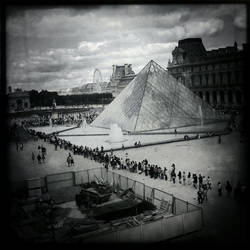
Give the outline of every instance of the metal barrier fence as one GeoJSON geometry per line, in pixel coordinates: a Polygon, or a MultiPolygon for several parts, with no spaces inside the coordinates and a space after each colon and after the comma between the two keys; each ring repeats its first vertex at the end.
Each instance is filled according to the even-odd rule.
{"type": "Polygon", "coordinates": [[[82,238],[83,241],[96,242],[148,242],[165,240],[196,231],[201,229],[203,225],[203,215],[202,208],[188,202],[175,197],[173,195],[158,189],[145,185],[145,184],[108,170],[102,167],[103,168],[97,168],[85,170],[64,172],[62,173],[48,175],[44,177],[26,180],[25,186],[23,182],[13,184],[13,188],[21,188],[22,191],[26,188],[27,193],[30,197],[39,195],[41,190],[47,190],[50,194],[59,191],[63,193],[67,190],[71,193],[71,200],[74,195],[74,190],[70,190],[73,188],[79,188],[79,185],[102,179],[103,181],[107,182],[113,187],[114,191],[132,189],[137,197],[152,202],[160,210],[163,202],[168,205],[164,207],[165,211],[162,218],[155,221],[146,222],[130,228],[117,230],[113,228],[109,231],[93,235],[86,238],[82,238]],[[66,187],[72,187],[68,190],[66,187]]]}
{"type": "Polygon", "coordinates": [[[166,216],[159,220],[138,225],[138,226],[120,230],[114,230],[111,232],[99,234],[89,238],[83,239],[86,242],[120,242],[118,243],[124,242],[128,243],[135,242],[137,243],[144,242],[164,241],[169,239],[183,235],[200,230],[202,227],[202,210],[198,210],[178,215],[166,216]]]}
{"type": "Polygon", "coordinates": [[[100,168],[96,168],[84,170],[76,171],[71,171],[48,175],[44,177],[26,180],[25,182],[17,182],[12,184],[12,190],[20,188],[27,191],[27,193],[30,197],[38,195],[44,190],[48,191],[50,193],[65,188],[74,186],[78,186],[85,183],[89,183],[96,180],[101,179],[106,182],[107,182],[113,187],[114,191],[132,189],[137,197],[141,199],[147,200],[151,202],[159,209],[163,201],[167,203],[169,207],[169,211],[173,214],[177,215],[202,209],[200,207],[178,198],[164,191],[145,185],[145,184],[122,175],[108,170],[103,167],[100,168]]]}

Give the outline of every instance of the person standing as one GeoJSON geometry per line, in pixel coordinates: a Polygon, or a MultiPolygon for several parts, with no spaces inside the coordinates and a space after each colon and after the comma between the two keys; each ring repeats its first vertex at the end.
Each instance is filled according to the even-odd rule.
{"type": "Polygon", "coordinates": [[[201,188],[199,188],[197,193],[198,199],[198,203],[201,204],[202,204],[203,200],[203,193],[201,188]]]}
{"type": "Polygon", "coordinates": [[[74,166],[74,160],[72,156],[71,159],[71,165],[74,166]]]}
{"type": "Polygon", "coordinates": [[[197,185],[198,179],[196,174],[193,174],[193,185],[195,189],[197,189],[197,185]]]}
{"type": "Polygon", "coordinates": [[[173,182],[175,185],[176,174],[174,170],[172,172],[172,176],[173,182]]]}
{"type": "Polygon", "coordinates": [[[41,157],[40,153],[38,153],[37,158],[39,165],[41,162],[41,157]]]}
{"type": "Polygon", "coordinates": [[[45,155],[46,154],[42,153],[42,161],[44,164],[45,160],[45,155]]]}
{"type": "Polygon", "coordinates": [[[32,161],[34,164],[35,160],[35,156],[33,151],[32,153],[32,161]]]}
{"type": "Polygon", "coordinates": [[[208,191],[207,186],[205,183],[203,186],[203,200],[204,200],[208,201],[207,194],[208,191]]]}
{"type": "Polygon", "coordinates": [[[210,190],[212,190],[212,185],[210,177],[208,175],[207,179],[206,183],[207,181],[207,188],[210,190]]]}
{"type": "Polygon", "coordinates": [[[181,185],[182,181],[181,183],[182,175],[180,170],[178,173],[179,182],[181,185]]]}
{"type": "Polygon", "coordinates": [[[225,188],[227,192],[227,196],[230,197],[232,192],[232,187],[229,181],[227,181],[226,184],[225,188]]]}
{"type": "Polygon", "coordinates": [[[200,173],[198,178],[199,184],[199,188],[203,187],[202,186],[203,179],[200,173]]]}
{"type": "Polygon", "coordinates": [[[186,175],[184,170],[182,175],[183,185],[186,185],[186,175]]]}
{"type": "Polygon", "coordinates": [[[71,157],[70,152],[67,158],[67,162],[69,168],[71,165],[71,157]]]}
{"type": "Polygon", "coordinates": [[[192,173],[188,172],[187,181],[188,185],[192,184],[191,183],[191,174],[192,173]]]}
{"type": "Polygon", "coordinates": [[[222,186],[221,182],[218,182],[217,186],[218,190],[218,195],[221,196],[222,196],[222,186]]]}
{"type": "Polygon", "coordinates": [[[167,173],[167,169],[168,168],[164,167],[164,178],[167,182],[168,178],[167,173]]]}

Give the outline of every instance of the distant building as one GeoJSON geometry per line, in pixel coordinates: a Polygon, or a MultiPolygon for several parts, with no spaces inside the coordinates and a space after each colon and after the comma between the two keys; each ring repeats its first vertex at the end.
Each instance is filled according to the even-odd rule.
{"type": "MultiPolygon", "coordinates": [[[[59,95],[73,95],[90,94],[97,93],[97,90],[95,83],[87,83],[85,84],[84,84],[80,87],[75,87],[70,89],[58,91],[59,95]]],[[[99,93],[104,93],[108,92],[107,89],[108,82],[101,82],[100,85],[100,90],[102,91],[98,92],[99,93]]]]}
{"type": "Polygon", "coordinates": [[[8,88],[8,95],[7,93],[8,99],[8,110],[9,112],[22,111],[29,110],[30,108],[30,99],[29,92],[27,91],[23,91],[20,89],[16,89],[13,93],[11,89],[12,88],[8,88]]]}
{"type": "Polygon", "coordinates": [[[244,56],[246,45],[243,45],[243,50],[239,50],[235,41],[234,46],[216,49],[207,51],[204,46],[201,38],[187,38],[189,39],[180,40],[177,47],[172,52],[172,61],[169,61],[167,70],[180,82],[191,89],[194,93],[198,95],[211,105],[217,109],[240,108],[245,103],[244,94],[244,56]]]}
{"type": "Polygon", "coordinates": [[[130,64],[124,64],[124,66],[112,65],[113,66],[113,70],[112,74],[110,78],[110,81],[107,87],[107,92],[111,92],[113,95],[114,96],[118,95],[129,83],[133,80],[136,75],[132,69],[132,65],[130,64]]]}
{"type": "Polygon", "coordinates": [[[81,87],[79,89],[81,93],[104,93],[107,92],[106,90],[108,83],[106,82],[102,82],[98,83],[100,84],[100,91],[98,92],[96,86],[95,87],[96,83],[89,83],[85,84],[81,87]]]}

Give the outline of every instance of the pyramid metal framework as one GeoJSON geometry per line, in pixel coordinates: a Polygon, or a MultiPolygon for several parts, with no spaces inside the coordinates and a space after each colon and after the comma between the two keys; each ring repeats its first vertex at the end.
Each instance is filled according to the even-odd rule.
{"type": "Polygon", "coordinates": [[[110,128],[110,125],[116,123],[123,130],[135,132],[189,126],[211,123],[219,118],[215,110],[198,96],[182,84],[177,82],[178,81],[159,65],[152,60],[151,60],[109,105],[105,109],[94,121],[91,125],[98,127],[110,128]]]}

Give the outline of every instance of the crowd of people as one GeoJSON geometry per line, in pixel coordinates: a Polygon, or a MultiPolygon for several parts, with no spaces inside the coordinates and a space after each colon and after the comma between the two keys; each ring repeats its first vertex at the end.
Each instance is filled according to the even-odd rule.
{"type": "MultiPolygon", "coordinates": [[[[53,115],[47,115],[39,116],[37,115],[26,119],[22,119],[21,124],[27,127],[35,127],[52,126],[56,126],[60,125],[62,126],[66,125],[71,126],[77,126],[81,124],[82,122],[86,122],[86,124],[90,124],[97,116],[99,114],[95,111],[86,111],[88,112],[84,112],[69,114],[58,114],[57,116],[53,115]]],[[[14,120],[10,123],[15,123],[16,121],[14,120]]]]}
{"type": "MultiPolygon", "coordinates": [[[[177,171],[174,162],[169,168],[165,167],[161,167],[155,164],[150,164],[147,159],[138,162],[133,160],[129,159],[127,153],[125,154],[125,158],[121,158],[114,155],[113,151],[109,152],[105,152],[102,146],[99,148],[97,147],[93,149],[91,147],[83,146],[79,146],[75,145],[70,142],[56,136],[56,134],[51,135],[47,135],[42,132],[36,132],[35,130],[29,129],[30,134],[36,137],[37,136],[41,139],[55,145],[55,151],[59,146],[59,148],[72,151],[73,155],[81,155],[85,158],[88,158],[103,164],[105,168],[110,169],[125,170],[130,172],[139,174],[143,174],[147,177],[154,179],[159,179],[164,181],[168,181],[174,184],[178,183],[182,185],[186,185],[193,186],[193,188],[197,190],[197,199],[199,204],[202,204],[203,202],[208,200],[208,191],[217,186],[213,185],[210,177],[199,174],[179,170],[177,171]]],[[[220,182],[217,183],[218,196],[222,195],[224,187],[229,197],[233,190],[232,186],[227,179],[225,186],[220,182]]],[[[245,186],[238,183],[234,191],[235,197],[239,197],[239,195],[245,192],[245,186]]],[[[65,162],[68,162],[68,167],[74,166],[73,157],[70,152],[65,162]]]]}

